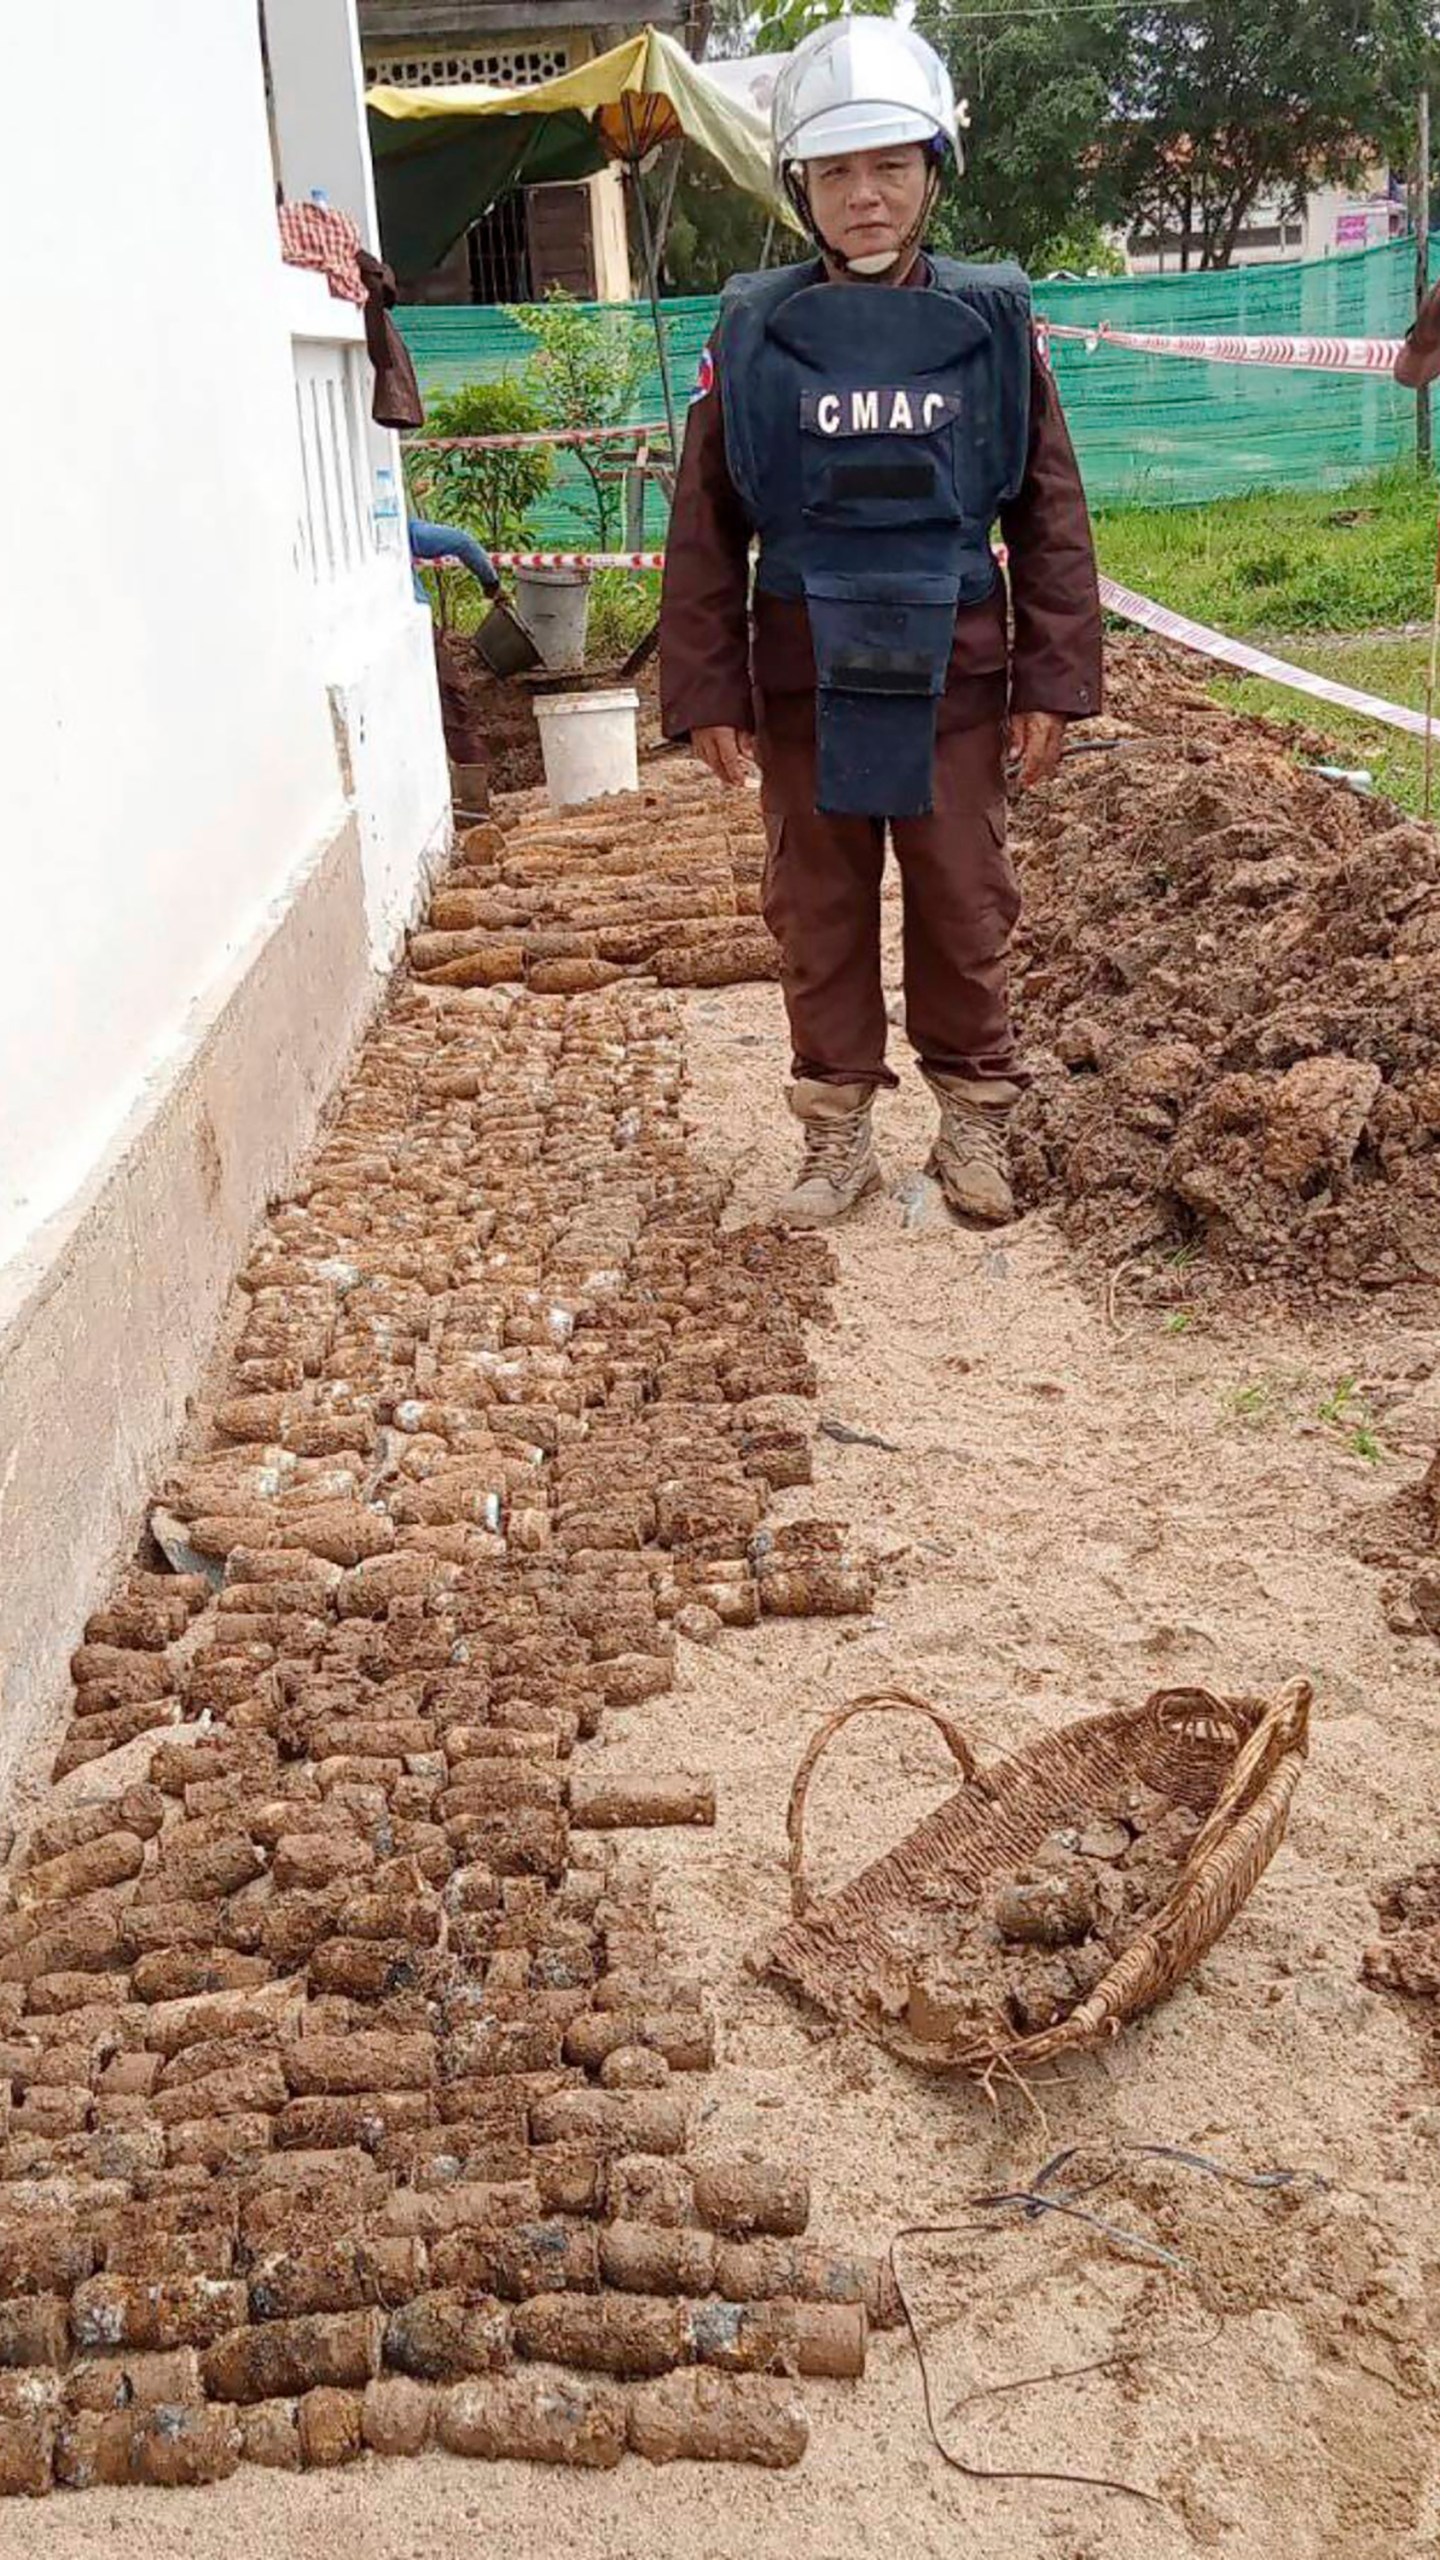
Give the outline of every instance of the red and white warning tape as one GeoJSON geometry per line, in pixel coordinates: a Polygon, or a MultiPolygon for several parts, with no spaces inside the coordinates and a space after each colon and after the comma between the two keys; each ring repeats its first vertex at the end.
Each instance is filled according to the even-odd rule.
{"type": "Polygon", "coordinates": [[[440,451],[512,450],[530,447],[568,447],[616,441],[641,441],[669,435],[664,421],[634,425],[597,427],[565,431],[545,430],[474,436],[447,437],[407,436],[405,450],[440,451]]]}
{"type": "MultiPolygon", "coordinates": [[[[570,552],[552,551],[520,552],[499,550],[489,555],[496,567],[510,570],[555,569],[657,571],[664,567],[664,551],[634,552],[570,552]]],[[[454,555],[445,555],[416,564],[422,569],[460,569],[467,565],[454,555]]]]}
{"type": "Polygon", "coordinates": [[[497,552],[492,555],[497,566],[512,569],[613,569],[638,571],[663,569],[665,558],[664,550],[649,551],[579,552],[544,551],[530,552],[497,552]]]}
{"type": "MultiPolygon", "coordinates": [[[[1427,726],[1425,715],[1297,666],[1186,617],[1103,576],[1099,582],[1102,603],[1109,610],[1146,629],[1206,657],[1384,725],[1424,739],[1427,726]]],[[[1440,738],[1440,720],[1430,724],[1435,735],[1440,738]]]]}
{"type": "MultiPolygon", "coordinates": [[[[1427,728],[1425,714],[1320,675],[1193,620],[1103,575],[1098,582],[1101,602],[1109,612],[1210,659],[1375,722],[1423,739],[1427,728]]],[[[642,552],[497,552],[492,555],[497,567],[509,569],[554,568],[658,570],[664,567],[664,551],[642,552]]],[[[458,561],[425,563],[430,567],[459,566],[458,561]]],[[[1440,738],[1439,718],[1431,724],[1435,737],[1440,738]]],[[[996,555],[1004,563],[1002,547],[996,555]]]]}
{"type": "Polygon", "coordinates": [[[1289,336],[1241,336],[1219,337],[1128,331],[1101,322],[1094,327],[1041,322],[1041,328],[1046,338],[1082,342],[1091,353],[1104,345],[1142,353],[1245,365],[1274,366],[1333,372],[1390,373],[1404,340],[1398,339],[1289,336]]]}

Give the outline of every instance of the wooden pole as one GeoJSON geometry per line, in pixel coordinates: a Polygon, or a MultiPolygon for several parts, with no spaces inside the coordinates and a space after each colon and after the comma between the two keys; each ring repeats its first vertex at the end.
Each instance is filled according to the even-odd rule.
{"type": "MultiPolygon", "coordinates": [[[[665,146],[665,168],[659,206],[654,223],[654,246],[657,268],[663,263],[680,171],[684,145],[682,138],[665,146]]],[[[637,187],[641,182],[637,173],[637,187]]]]}
{"type": "Polygon", "coordinates": [[[1432,815],[1432,783],[1435,779],[1435,677],[1440,671],[1440,524],[1435,531],[1435,586],[1430,597],[1430,666],[1425,677],[1425,817],[1432,815]]]}
{"type": "MultiPolygon", "coordinates": [[[[1417,111],[1417,162],[1415,212],[1416,263],[1415,274],[1415,302],[1417,314],[1428,293],[1428,246],[1430,222],[1430,104],[1428,86],[1421,86],[1417,111]]],[[[1430,466],[1432,451],[1431,395],[1428,384],[1418,389],[1416,407],[1416,461],[1423,470],[1430,466]]]]}
{"type": "Polygon", "coordinates": [[[680,450],[674,402],[660,298],[658,265],[649,210],[640,165],[645,154],[634,124],[631,94],[624,95],[624,110],[629,148],[627,155],[633,176],[633,193],[639,219],[648,297],[656,343],[659,369],[671,454],[678,460],[680,450]]]}

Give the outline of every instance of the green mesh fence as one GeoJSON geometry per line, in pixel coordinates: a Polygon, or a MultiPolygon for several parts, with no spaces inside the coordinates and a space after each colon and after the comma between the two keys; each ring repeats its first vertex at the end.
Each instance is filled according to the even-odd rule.
{"type": "MultiPolygon", "coordinates": [[[[1187,504],[1258,488],[1334,486],[1414,452],[1415,401],[1389,379],[1219,364],[1056,342],[1054,368],[1093,504],[1187,504]]],[[[1413,312],[1414,244],[1404,241],[1317,261],[1186,276],[1120,279],[1036,287],[1037,309],[1054,322],[1175,333],[1389,337],[1402,335],[1413,312]]]]}
{"type": "MultiPolygon", "coordinates": [[[[1414,452],[1414,397],[1381,377],[1311,374],[1295,369],[1239,367],[1057,341],[1052,359],[1092,505],[1187,504],[1264,487],[1335,486],[1414,452]]],[[[1404,240],[1318,261],[1191,275],[1037,285],[1036,310],[1055,323],[1177,333],[1391,337],[1403,333],[1413,309],[1413,246],[1404,240]]],[[[491,307],[405,307],[396,313],[427,396],[524,370],[530,341],[507,315],[491,307]]],[[[677,402],[687,395],[715,311],[713,299],[667,301],[663,312],[677,402]]],[[[570,547],[594,537],[569,459],[533,519],[536,543],[570,547]]],[[[652,361],[635,415],[653,420],[664,415],[657,368],[652,361]]],[[[643,346],[654,352],[648,307],[626,307],[643,346]]],[[[647,511],[647,541],[664,538],[659,509],[647,511]]]]}
{"type": "MultiPolygon", "coordinates": [[[[394,312],[415,363],[422,394],[427,402],[470,383],[523,375],[533,340],[504,310],[486,306],[402,307],[394,312]]],[[[595,547],[597,532],[584,474],[572,455],[560,452],[553,485],[529,516],[536,549],[595,547]]],[[[714,297],[668,300],[663,307],[667,354],[677,411],[683,413],[718,306],[714,297]]],[[[647,304],[591,307],[626,313],[647,362],[633,414],[634,421],[661,421],[665,414],[651,311],[647,304]]],[[[664,542],[666,509],[659,491],[646,484],[645,547],[660,547],[664,542]]]]}

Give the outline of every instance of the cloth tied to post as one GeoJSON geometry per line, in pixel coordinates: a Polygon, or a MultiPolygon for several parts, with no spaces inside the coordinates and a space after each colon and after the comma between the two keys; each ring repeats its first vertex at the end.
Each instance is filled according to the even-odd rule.
{"type": "Polygon", "coordinates": [[[359,266],[361,242],[358,226],[351,216],[337,209],[308,202],[284,201],[276,208],[284,262],[324,273],[331,295],[359,306],[365,304],[367,291],[359,266]]]}

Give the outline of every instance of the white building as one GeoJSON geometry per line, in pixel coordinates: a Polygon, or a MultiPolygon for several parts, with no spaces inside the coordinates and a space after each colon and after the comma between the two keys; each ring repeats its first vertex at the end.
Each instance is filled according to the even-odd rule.
{"type": "MultiPolygon", "coordinates": [[[[1232,264],[1238,266],[1317,260],[1387,241],[1405,228],[1405,205],[1389,188],[1387,171],[1377,167],[1355,188],[1323,183],[1298,204],[1277,198],[1260,198],[1238,238],[1232,264]]],[[[1117,243],[1125,254],[1127,273],[1138,275],[1180,272],[1182,246],[1177,227],[1170,227],[1162,242],[1151,225],[1141,223],[1117,243]]],[[[1203,246],[1197,233],[1192,233],[1189,248],[1190,272],[1198,271],[1203,246]]]]}
{"type": "Polygon", "coordinates": [[[375,239],[353,0],[263,0],[274,97],[268,123],[258,0],[74,0],[63,13],[19,12],[8,52],[18,109],[4,159],[11,274],[0,893],[0,1767],[21,1749],[63,1680],[65,1652],[110,1563],[136,1535],[143,1496],[182,1422],[228,1288],[264,1204],[294,1164],[377,996],[450,824],[428,616],[414,600],[403,549],[377,546],[371,509],[377,467],[398,468],[394,438],[373,428],[359,310],[281,259],[274,199],[323,189],[375,239]]]}

